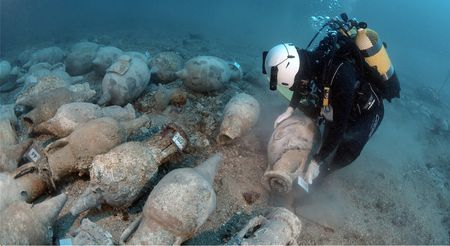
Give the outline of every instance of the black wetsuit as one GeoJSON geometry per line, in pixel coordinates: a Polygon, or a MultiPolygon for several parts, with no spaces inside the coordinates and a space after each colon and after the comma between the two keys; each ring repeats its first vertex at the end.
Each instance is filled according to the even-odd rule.
{"type": "MultiPolygon", "coordinates": [[[[377,92],[368,83],[364,83],[356,71],[353,64],[348,61],[340,61],[333,64],[331,76],[327,76],[332,82],[330,89],[330,104],[333,110],[333,121],[325,121],[324,133],[321,146],[318,152],[314,157],[319,163],[323,162],[320,172],[320,176],[325,176],[330,173],[351,163],[359,156],[363,148],[380,124],[384,114],[384,109],[382,99],[378,97],[377,92]],[[322,162],[330,157],[332,157],[331,161],[322,162]],[[368,102],[370,95],[372,100],[368,102]],[[364,109],[365,106],[370,109],[364,109]],[[335,155],[331,156],[335,151],[335,155]]],[[[294,84],[294,93],[290,103],[290,107],[297,108],[302,94],[297,90],[298,86],[294,84]]]]}

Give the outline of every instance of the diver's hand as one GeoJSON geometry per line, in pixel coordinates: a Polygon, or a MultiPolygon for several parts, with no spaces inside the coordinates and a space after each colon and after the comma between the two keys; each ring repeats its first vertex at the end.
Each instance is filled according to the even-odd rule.
{"type": "Polygon", "coordinates": [[[291,116],[294,110],[294,108],[289,106],[286,110],[285,112],[278,116],[279,117],[275,120],[274,125],[274,129],[282,122],[291,116]]]}
{"type": "Polygon", "coordinates": [[[309,165],[306,173],[305,176],[306,181],[310,184],[312,184],[314,179],[319,175],[319,170],[320,166],[318,162],[317,161],[313,159],[310,163],[309,165]]]}

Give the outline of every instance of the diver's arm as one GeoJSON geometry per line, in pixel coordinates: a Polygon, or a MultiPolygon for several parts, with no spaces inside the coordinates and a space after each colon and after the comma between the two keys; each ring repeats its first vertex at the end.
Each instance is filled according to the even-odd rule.
{"type": "Polygon", "coordinates": [[[298,89],[298,82],[294,82],[293,89],[293,95],[290,101],[290,103],[288,107],[285,112],[278,116],[274,123],[274,128],[275,128],[282,122],[291,116],[294,111],[299,105],[301,97],[301,95],[298,89]]]}
{"type": "Polygon", "coordinates": [[[285,112],[278,116],[274,123],[274,128],[275,128],[282,122],[291,116],[295,109],[296,108],[298,107],[301,99],[301,95],[299,90],[298,89],[298,82],[294,82],[293,87],[293,94],[288,107],[285,112]]]}
{"type": "Polygon", "coordinates": [[[333,108],[333,121],[326,124],[327,132],[321,147],[318,153],[314,157],[315,160],[320,163],[324,161],[336,148],[342,140],[347,127],[353,104],[353,99],[355,91],[355,86],[357,82],[355,74],[355,70],[352,65],[348,63],[344,63],[336,75],[335,80],[331,89],[331,93],[333,93],[331,104],[333,108]]]}

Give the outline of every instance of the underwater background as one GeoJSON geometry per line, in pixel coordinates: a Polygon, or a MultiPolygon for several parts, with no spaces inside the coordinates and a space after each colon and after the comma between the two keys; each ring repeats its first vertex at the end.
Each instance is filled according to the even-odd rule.
{"type": "MultiPolygon", "coordinates": [[[[281,42],[291,42],[300,47],[306,46],[326,16],[333,17],[345,12],[352,18],[367,22],[387,44],[387,49],[402,86],[401,98],[385,104],[385,115],[380,127],[366,146],[361,155],[352,165],[331,175],[327,182],[294,209],[304,224],[298,244],[450,244],[450,131],[448,125],[450,118],[450,80],[450,2],[445,0],[423,1],[395,0],[366,1],[362,0],[286,0],[282,1],[260,0],[164,0],[0,0],[0,60],[5,59],[16,65],[20,53],[25,50],[57,46],[67,51],[75,43],[85,40],[129,50],[148,52],[152,56],[162,51],[177,51],[186,60],[196,55],[213,55],[242,64],[246,81],[257,77],[261,67],[261,52],[281,42]]],[[[190,244],[222,244],[236,229],[236,224],[244,223],[258,207],[273,203],[273,198],[260,187],[258,178],[265,168],[266,145],[276,116],[285,110],[288,103],[262,81],[256,79],[251,86],[237,84],[238,89],[256,96],[263,109],[257,126],[247,142],[229,149],[207,145],[205,152],[223,151],[230,164],[219,173],[221,182],[218,193],[217,211],[190,244]],[[240,188],[258,192],[257,202],[249,204],[242,200],[240,188]]],[[[114,240],[142,208],[144,199],[128,212],[131,219],[116,218],[108,221],[107,215],[117,217],[115,212],[108,211],[104,214],[91,213],[87,215],[112,233],[114,240]]],[[[79,219],[68,217],[66,207],[56,224],[54,241],[66,237],[79,219]]],[[[20,89],[0,93],[0,104],[11,104],[20,89]]],[[[86,185],[86,179],[64,188],[72,195],[86,185]]],[[[202,154],[199,147],[192,155],[196,161],[202,154]]],[[[183,164],[172,163],[165,172],[183,164]]],[[[212,143],[215,136],[204,135],[212,143]]],[[[186,157],[183,163],[193,161],[186,157]]],[[[156,89],[150,85],[148,91],[156,89]]]]}
{"type": "Polygon", "coordinates": [[[1,0],[1,33],[0,54],[5,54],[9,50],[39,42],[62,42],[73,39],[80,39],[87,35],[96,35],[108,34],[120,31],[151,33],[201,33],[208,37],[218,37],[233,42],[245,43],[257,48],[266,49],[281,41],[292,42],[301,47],[306,45],[314,33],[311,23],[311,16],[335,16],[345,12],[361,21],[365,21],[372,27],[382,32],[383,40],[388,43],[391,57],[399,71],[408,69],[418,73],[410,75],[429,85],[436,85],[444,80],[448,67],[447,56],[450,52],[446,30],[450,28],[449,6],[445,0],[430,1],[426,3],[403,0],[393,1],[384,0],[367,2],[354,0],[342,1],[323,0],[313,1],[301,1],[290,0],[279,2],[264,0],[229,1],[221,0],[212,2],[205,0],[183,1],[174,0],[158,1],[135,0],[130,3],[118,0],[72,1],[41,0],[37,1],[25,0],[1,0]],[[425,69],[424,64],[430,64],[425,69]]]}

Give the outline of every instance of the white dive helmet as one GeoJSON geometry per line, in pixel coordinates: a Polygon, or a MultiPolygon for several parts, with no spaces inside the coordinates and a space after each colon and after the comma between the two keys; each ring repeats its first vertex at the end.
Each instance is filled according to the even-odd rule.
{"type": "Polygon", "coordinates": [[[267,75],[270,80],[270,90],[276,90],[276,85],[279,84],[284,86],[288,88],[292,87],[294,83],[296,74],[297,74],[300,68],[300,57],[294,44],[290,43],[283,43],[275,46],[266,53],[263,53],[263,58],[264,62],[263,66],[263,73],[267,75]]]}

